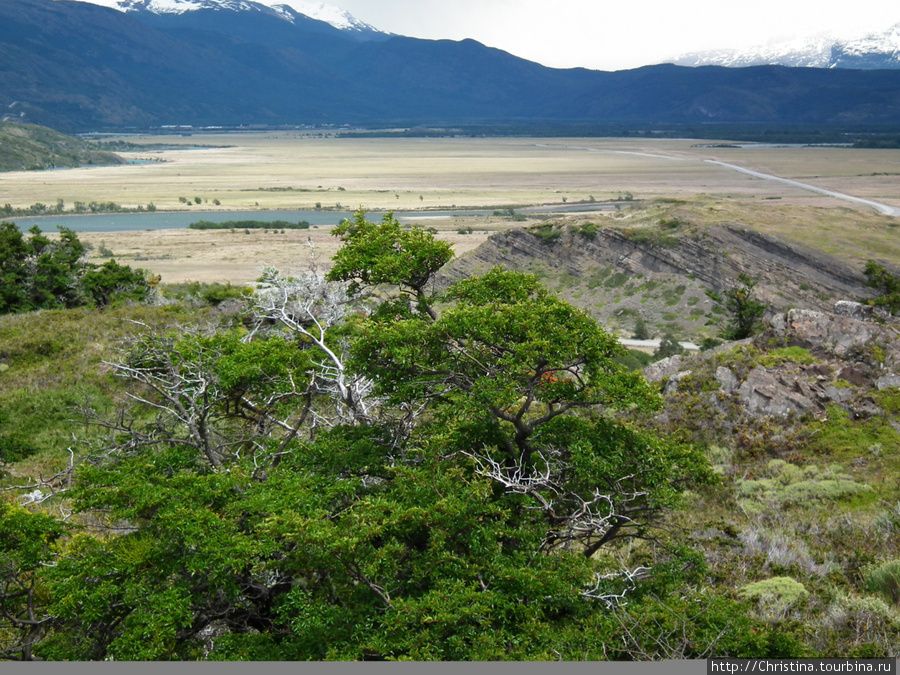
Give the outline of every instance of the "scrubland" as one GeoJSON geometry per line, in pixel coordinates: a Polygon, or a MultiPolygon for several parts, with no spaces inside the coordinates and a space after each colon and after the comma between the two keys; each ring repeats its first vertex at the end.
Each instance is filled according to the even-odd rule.
{"type": "MultiPolygon", "coordinates": [[[[297,451],[323,474],[335,472],[334,495],[372,489],[356,530],[329,541],[332,523],[357,517],[352,507],[302,520],[285,495],[308,467],[289,458],[274,480],[250,466],[245,479],[199,470],[173,450],[159,462],[134,459],[135,479],[122,489],[135,503],[136,527],[155,526],[154,513],[167,512],[158,529],[173,541],[196,534],[199,543],[220,527],[234,524],[234,542],[250,531],[278,535],[254,552],[253,583],[235,596],[239,605],[264,583],[279,586],[271,570],[321,538],[338,552],[300,569],[277,619],[297,635],[298,653],[312,654],[334,634],[352,655],[355,633],[334,627],[349,611],[339,603],[312,597],[314,585],[327,597],[324,569],[371,543],[371,573],[348,565],[347,595],[364,599],[374,621],[395,617],[392,636],[418,636],[402,655],[436,655],[443,648],[500,658],[554,657],[550,646],[529,654],[516,637],[494,652],[495,627],[552,625],[565,658],[659,659],[710,656],[896,656],[900,651],[900,551],[896,540],[900,525],[900,388],[848,381],[855,371],[886,377],[896,365],[884,345],[872,343],[842,364],[825,347],[816,352],[765,335],[751,343],[726,345],[690,365],[691,372],[655,385],[667,398],[659,414],[631,407],[618,418],[626,426],[692,448],[683,462],[702,454],[710,474],[673,495],[662,525],[597,557],[612,567],[651,568],[627,603],[584,617],[580,596],[534,615],[537,597],[522,575],[493,579],[490,565],[478,570],[457,563],[479,547],[451,539],[432,559],[429,536],[452,529],[459,501],[444,498],[472,476],[463,463],[445,476],[436,471],[447,455],[422,466],[390,455],[390,469],[376,475],[378,434],[314,439],[297,451]],[[796,371],[869,413],[861,415],[833,402],[814,412],[777,417],[745,416],[721,382],[726,369],[737,383],[759,368],[783,379],[796,371]],[[401,562],[422,554],[426,559],[411,578],[413,587],[439,575],[447,585],[411,601],[392,599],[384,561],[396,551],[401,562]],[[379,500],[381,485],[404,484],[404,473],[425,477],[406,496],[431,506],[406,510],[379,500]],[[143,476],[183,499],[197,522],[178,521],[178,504],[144,496],[143,476]],[[505,604],[499,613],[485,599],[495,591],[505,604]],[[359,463],[350,481],[341,458],[359,463]],[[246,511],[228,509],[238,499],[247,501],[246,511]],[[602,651],[587,636],[616,647],[602,651]],[[459,593],[460,606],[445,604],[459,593]]],[[[0,191],[18,205],[59,199],[188,208],[178,197],[200,197],[205,209],[240,210],[360,206],[374,209],[477,206],[496,207],[633,198],[608,213],[532,217],[524,222],[495,217],[421,221],[463,256],[495,232],[536,224],[538,236],[592,236],[601,225],[665,238],[669,222],[691,234],[707,225],[738,224],[820,249],[855,266],[869,257],[900,264],[895,218],[701,162],[713,158],[894,205],[900,204],[900,152],[833,148],[720,148],[689,140],[342,139],[286,134],[240,134],[128,140],[223,147],[134,151],[149,164],[43,173],[0,175],[0,191]]],[[[79,415],[88,402],[109,417],[127,398],[121,369],[123,339],[137,332],[176,337],[190,347],[197,331],[230,339],[253,329],[236,298],[270,265],[292,275],[307,269],[310,241],[325,268],[340,244],[325,227],[301,231],[173,231],[83,234],[82,240],[128,264],[161,274],[164,300],[155,305],[39,312],[0,318],[0,486],[11,503],[28,496],[14,487],[63,471],[77,454],[114,438],[79,415]]],[[[136,655],[169,638],[170,578],[158,570],[153,534],[89,539],[104,517],[99,513],[70,520],[83,531],[49,551],[85,560],[107,545],[112,553],[96,557],[111,578],[123,574],[139,597],[141,575],[157,575],[154,604],[131,598],[150,624],[125,629],[154,638],[113,647],[136,655]]],[[[223,657],[251,659],[291,652],[256,651],[272,634],[254,630],[212,633],[175,656],[203,659],[219,638],[223,657]]],[[[425,418],[429,451],[488,433],[473,424],[446,434],[442,424],[459,424],[451,404],[441,417],[425,418]]],[[[265,389],[269,380],[254,381],[269,355],[262,353],[228,362],[221,374],[265,389]]],[[[486,510],[472,521],[471,531],[507,521],[486,510]]],[[[614,295],[629,282],[620,270],[602,278],[614,295]]],[[[153,429],[154,414],[147,411],[120,422],[153,429]]],[[[66,496],[50,504],[55,518],[72,519],[66,496]]],[[[667,294],[642,282],[672,309],[685,289],[667,294]]],[[[56,582],[74,595],[88,597],[94,587],[56,582]]],[[[59,634],[48,653],[76,653],[59,634]]],[[[500,537],[483,551],[529,544],[500,537]]],[[[0,647],[20,634],[0,625],[0,647]]],[[[540,645],[540,630],[513,632],[540,645]]],[[[563,272],[555,269],[543,277],[560,285],[563,272]]],[[[308,486],[303,493],[310,505],[321,496],[308,486]]],[[[401,359],[409,341],[389,345],[401,359]]],[[[368,636],[386,652],[395,646],[368,636]]],[[[225,578],[235,569],[230,562],[219,570],[225,578]]],[[[163,643],[155,657],[173,656],[163,643]]],[[[553,377],[541,387],[564,387],[553,377]]],[[[108,602],[99,590],[91,602],[108,602]]],[[[477,495],[490,502],[489,486],[477,495]]],[[[346,336],[359,328],[348,321],[346,336]]]]}

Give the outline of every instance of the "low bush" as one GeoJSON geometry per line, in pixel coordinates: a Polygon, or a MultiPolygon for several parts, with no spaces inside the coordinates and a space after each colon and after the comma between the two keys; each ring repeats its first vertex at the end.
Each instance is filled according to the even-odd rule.
{"type": "Polygon", "coordinates": [[[866,576],[866,587],[868,591],[879,594],[889,602],[895,605],[900,605],[900,560],[891,560],[869,570],[866,576]]]}

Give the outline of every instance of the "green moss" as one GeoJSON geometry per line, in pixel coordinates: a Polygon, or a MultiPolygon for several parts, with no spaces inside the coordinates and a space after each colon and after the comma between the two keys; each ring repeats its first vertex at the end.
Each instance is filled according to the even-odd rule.
{"type": "Polygon", "coordinates": [[[793,346],[789,347],[784,347],[772,350],[767,353],[760,356],[758,360],[759,364],[769,368],[788,363],[794,363],[804,365],[808,365],[818,363],[818,360],[806,349],[800,347],[793,346]]]}
{"type": "Polygon", "coordinates": [[[853,420],[848,413],[837,406],[827,406],[827,419],[814,422],[808,425],[810,439],[809,444],[810,448],[820,453],[840,459],[845,458],[849,460],[867,454],[869,449],[877,445],[884,447],[900,447],[900,434],[889,424],[888,420],[877,416],[866,419],[853,420]]]}
{"type": "Polygon", "coordinates": [[[872,394],[878,406],[890,414],[900,414],[900,388],[892,387],[877,391],[872,394]]]}

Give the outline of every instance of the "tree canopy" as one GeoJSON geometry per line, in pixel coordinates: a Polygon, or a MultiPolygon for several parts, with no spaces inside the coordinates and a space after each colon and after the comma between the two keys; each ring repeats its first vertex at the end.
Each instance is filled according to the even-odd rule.
{"type": "Polygon", "coordinates": [[[134,270],[110,260],[100,266],[85,262],[86,248],[71,229],[59,227],[59,240],[51,240],[35,226],[29,230],[30,236],[27,240],[14,223],[2,222],[0,226],[0,314],[14,313],[39,309],[71,308],[86,305],[105,306],[116,300],[143,300],[150,290],[144,270],[134,270]]]}
{"type": "Polygon", "coordinates": [[[137,335],[110,369],[132,386],[118,411],[86,408],[87,420],[103,431],[68,473],[48,484],[52,499],[64,498],[72,517],[64,524],[34,509],[49,496],[35,493],[32,512],[0,504],[0,534],[13,528],[33,534],[0,540],[0,654],[8,658],[151,660],[234,659],[254,660],[389,659],[450,660],[661,658],[775,654],[769,630],[736,612],[737,602],[718,599],[697,615],[698,594],[690,588],[704,561],[655,525],[679,503],[685,488],[714,480],[702,455],[694,448],[631,425],[629,412],[659,406],[658,396],[645,380],[615,364],[623,348],[590,317],[544,290],[533,276],[495,269],[436,293],[435,274],[451,255],[448,247],[420,229],[402,230],[391,217],[372,225],[361,214],[335,232],[345,242],[330,273],[286,277],[269,270],[252,301],[252,314],[238,327],[203,332],[137,335]],[[376,286],[396,289],[373,312],[354,304],[354,297],[376,286]]]}

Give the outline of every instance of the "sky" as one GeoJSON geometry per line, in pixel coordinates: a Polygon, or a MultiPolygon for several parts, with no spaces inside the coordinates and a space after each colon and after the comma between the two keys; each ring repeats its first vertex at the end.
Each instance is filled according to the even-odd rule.
{"type": "Polygon", "coordinates": [[[327,0],[378,29],[412,37],[460,39],[469,38],[551,67],[585,67],[603,70],[618,70],[664,62],[682,53],[720,48],[755,46],[777,40],[829,31],[840,35],[884,30],[900,22],[900,2],[894,0],[747,0],[515,0],[327,0]]]}

